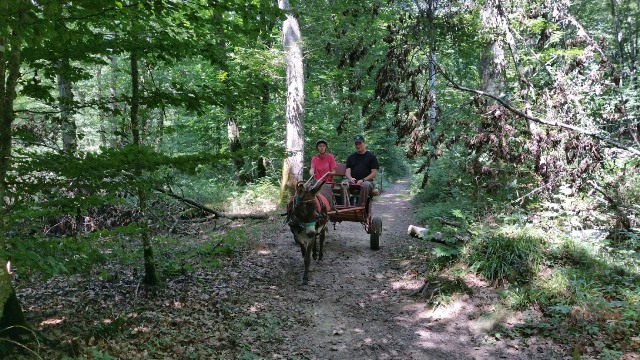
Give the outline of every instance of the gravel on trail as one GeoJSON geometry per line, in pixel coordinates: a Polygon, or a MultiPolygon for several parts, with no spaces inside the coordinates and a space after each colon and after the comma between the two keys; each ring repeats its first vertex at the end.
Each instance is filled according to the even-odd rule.
{"type": "Polygon", "coordinates": [[[466,283],[473,291],[471,295],[461,295],[452,302],[434,309],[428,306],[424,297],[414,295],[424,282],[424,263],[411,257],[411,248],[428,246],[407,235],[407,226],[413,223],[413,211],[406,181],[400,181],[393,184],[374,200],[371,213],[382,218],[383,229],[378,252],[369,249],[369,236],[360,223],[346,222],[331,224],[324,247],[324,260],[311,263],[309,285],[302,285],[303,259],[286,225],[275,234],[265,234],[264,242],[246,260],[253,275],[239,275],[250,279],[244,288],[256,308],[271,312],[281,319],[285,319],[276,330],[282,342],[274,348],[270,358],[336,359],[565,359],[561,347],[545,338],[508,338],[496,334],[494,325],[510,326],[526,315],[513,313],[500,306],[495,290],[478,279],[468,276],[466,283]]]}

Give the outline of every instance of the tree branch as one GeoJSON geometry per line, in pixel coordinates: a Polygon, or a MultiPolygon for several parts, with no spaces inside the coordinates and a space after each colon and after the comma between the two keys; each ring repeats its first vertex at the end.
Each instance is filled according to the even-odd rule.
{"type": "Polygon", "coordinates": [[[170,191],[159,188],[154,188],[154,190],[158,191],[167,195],[171,197],[179,200],[187,204],[197,208],[208,213],[215,215],[216,218],[239,219],[243,219],[247,218],[252,219],[266,219],[268,218],[267,214],[227,214],[217,211],[197,202],[176,194],[170,191]]]}
{"type": "Polygon", "coordinates": [[[509,111],[531,121],[542,124],[566,129],[592,137],[617,148],[625,150],[640,158],[640,150],[623,144],[614,140],[583,128],[557,121],[550,121],[530,115],[528,115],[522,111],[512,106],[502,99],[492,94],[462,86],[457,83],[437,64],[436,64],[441,74],[450,84],[453,88],[478,95],[488,97],[496,101],[509,111]]]}

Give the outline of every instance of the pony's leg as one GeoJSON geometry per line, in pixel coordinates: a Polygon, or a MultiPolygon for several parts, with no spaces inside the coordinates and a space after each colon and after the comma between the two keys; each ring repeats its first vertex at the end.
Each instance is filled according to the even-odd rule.
{"type": "Polygon", "coordinates": [[[318,257],[317,256],[318,248],[316,239],[318,235],[317,236],[317,232],[313,239],[313,250],[312,255],[313,253],[313,259],[316,260],[317,260],[318,257]]]}
{"type": "Polygon", "coordinates": [[[303,284],[307,285],[306,284],[308,283],[309,273],[309,268],[311,261],[311,254],[313,250],[313,244],[309,243],[307,243],[305,256],[304,257],[304,265],[303,284]]]}
{"type": "Polygon", "coordinates": [[[294,240],[300,247],[302,256],[304,259],[305,253],[305,242],[304,238],[299,238],[301,237],[294,233],[294,240]]]}
{"type": "Polygon", "coordinates": [[[326,230],[326,226],[321,232],[319,238],[319,255],[318,259],[321,260],[323,259],[323,246],[325,239],[327,228],[326,230]]]}

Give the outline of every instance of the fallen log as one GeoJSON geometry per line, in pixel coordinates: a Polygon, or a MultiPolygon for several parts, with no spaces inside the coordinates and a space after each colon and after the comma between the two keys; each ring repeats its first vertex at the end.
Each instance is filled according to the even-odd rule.
{"type": "Polygon", "coordinates": [[[265,214],[227,214],[217,211],[197,202],[176,194],[170,191],[165,190],[160,188],[153,188],[157,191],[179,200],[189,205],[197,208],[208,213],[215,215],[216,218],[239,219],[267,219],[269,215],[265,214]]]}
{"type": "Polygon", "coordinates": [[[446,243],[442,238],[442,232],[435,232],[429,236],[429,229],[420,227],[413,225],[409,225],[407,232],[407,234],[413,237],[431,241],[439,243],[446,244],[446,243]],[[430,238],[425,238],[426,235],[430,238]]]}
{"type": "MultiPolygon", "coordinates": [[[[417,238],[434,242],[451,245],[452,241],[448,242],[443,239],[443,234],[438,231],[434,233],[430,234],[428,228],[419,227],[414,225],[409,225],[407,232],[407,235],[417,238]]],[[[468,236],[463,236],[456,234],[452,236],[456,241],[461,243],[465,243],[469,240],[468,236]]],[[[469,229],[465,231],[470,235],[472,235],[469,229]]]]}

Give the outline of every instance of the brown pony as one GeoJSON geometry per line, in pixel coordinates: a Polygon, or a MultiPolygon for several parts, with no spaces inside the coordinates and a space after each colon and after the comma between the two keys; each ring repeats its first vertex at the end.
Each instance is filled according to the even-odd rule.
{"type": "Polygon", "coordinates": [[[287,214],[287,222],[293,234],[295,242],[300,245],[302,256],[303,254],[305,268],[303,276],[303,284],[308,284],[308,278],[309,268],[312,254],[314,259],[322,260],[323,256],[323,244],[325,239],[326,227],[328,220],[328,211],[334,210],[334,200],[330,184],[325,186],[323,180],[312,184],[307,185],[303,182],[299,182],[296,187],[296,194],[289,203],[287,214]],[[318,253],[316,238],[319,238],[319,251],[318,253]]]}

